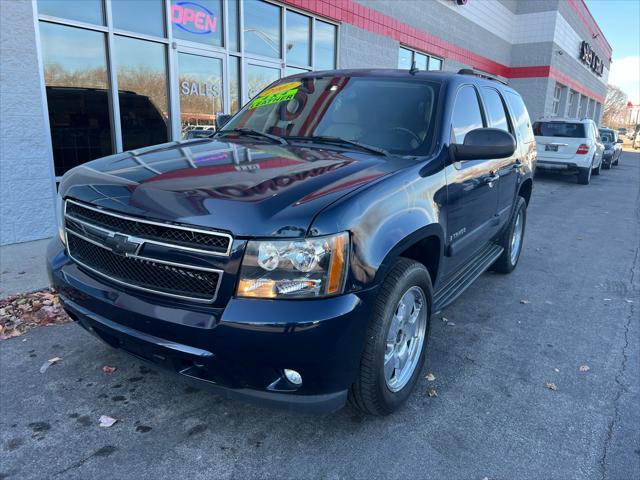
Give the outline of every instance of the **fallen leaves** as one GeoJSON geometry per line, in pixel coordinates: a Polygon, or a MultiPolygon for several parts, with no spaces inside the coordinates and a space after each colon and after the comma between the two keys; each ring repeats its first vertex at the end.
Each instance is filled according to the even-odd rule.
{"type": "Polygon", "coordinates": [[[118,420],[116,419],[106,415],[102,415],[99,420],[99,426],[107,428],[113,426],[118,420]]]}
{"type": "Polygon", "coordinates": [[[529,304],[530,302],[530,301],[525,299],[521,299],[520,302],[522,304],[529,304]]]}
{"type": "Polygon", "coordinates": [[[557,391],[558,389],[557,385],[554,383],[550,382],[546,382],[545,385],[545,387],[553,391],[557,391]]]}
{"type": "Polygon", "coordinates": [[[63,359],[60,357],[55,357],[50,359],[43,363],[43,364],[40,368],[40,373],[45,373],[46,371],[50,366],[60,362],[63,359]]]}
{"type": "Polygon", "coordinates": [[[584,364],[579,366],[579,371],[582,372],[588,372],[590,369],[589,365],[584,364]]]}
{"type": "Polygon", "coordinates": [[[60,304],[57,294],[51,290],[43,290],[32,293],[12,296],[5,299],[0,300],[0,341],[23,335],[26,331],[41,325],[57,325],[71,321],[60,304]]]}
{"type": "Polygon", "coordinates": [[[436,378],[434,374],[430,372],[425,376],[426,380],[430,382],[435,381],[436,378]]]}
{"type": "Polygon", "coordinates": [[[436,389],[429,389],[427,393],[428,397],[438,397],[438,394],[436,389]]]}
{"type": "Polygon", "coordinates": [[[102,371],[107,374],[111,374],[114,373],[117,369],[117,367],[106,365],[102,367],[102,371]]]}

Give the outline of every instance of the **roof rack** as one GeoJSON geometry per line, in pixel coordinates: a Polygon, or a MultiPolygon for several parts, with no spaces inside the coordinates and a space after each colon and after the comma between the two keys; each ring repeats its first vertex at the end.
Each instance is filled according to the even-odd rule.
{"type": "Polygon", "coordinates": [[[507,86],[507,82],[499,78],[486,73],[479,70],[471,69],[461,69],[456,73],[463,75],[469,75],[476,76],[482,78],[499,82],[507,86]]]}

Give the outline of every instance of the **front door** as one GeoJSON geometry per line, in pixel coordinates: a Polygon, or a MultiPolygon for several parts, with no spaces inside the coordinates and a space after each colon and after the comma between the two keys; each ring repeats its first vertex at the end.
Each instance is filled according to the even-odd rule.
{"type": "Polygon", "coordinates": [[[214,54],[204,53],[200,50],[182,48],[177,54],[178,83],[180,118],[180,138],[185,139],[201,137],[212,133],[215,127],[216,114],[224,111],[224,96],[223,83],[225,63],[223,56],[214,54]]]}
{"type": "MultiPolygon", "coordinates": [[[[471,258],[497,233],[498,223],[496,215],[498,203],[498,162],[494,160],[453,161],[446,169],[447,189],[447,213],[445,275],[455,272],[460,266],[471,258]]],[[[465,135],[470,131],[485,126],[476,90],[471,84],[459,88],[451,119],[451,143],[463,144],[465,135]]]]}

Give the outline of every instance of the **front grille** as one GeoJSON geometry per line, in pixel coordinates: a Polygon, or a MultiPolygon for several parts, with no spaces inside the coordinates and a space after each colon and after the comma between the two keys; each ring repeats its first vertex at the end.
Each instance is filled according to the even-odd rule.
{"type": "Polygon", "coordinates": [[[199,230],[188,227],[168,225],[164,225],[146,220],[121,215],[100,210],[67,200],[66,205],[65,215],[111,231],[134,236],[164,244],[168,243],[173,246],[182,247],[219,255],[228,255],[231,243],[231,236],[227,234],[199,230]]]}
{"type": "Polygon", "coordinates": [[[212,301],[215,297],[220,278],[220,271],[201,270],[194,267],[164,263],[146,258],[122,256],[114,253],[107,248],[88,241],[68,230],[67,244],[71,258],[81,265],[96,273],[107,277],[115,282],[136,288],[177,297],[184,297],[208,301],[212,301]]]}

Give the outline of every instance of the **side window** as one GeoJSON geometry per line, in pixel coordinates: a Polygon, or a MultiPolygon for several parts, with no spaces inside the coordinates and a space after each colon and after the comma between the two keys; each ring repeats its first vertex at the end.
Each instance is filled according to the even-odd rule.
{"type": "Polygon", "coordinates": [[[512,133],[508,122],[504,104],[498,91],[492,88],[486,87],[481,88],[481,93],[486,109],[488,126],[506,131],[512,133]]]}
{"type": "Polygon", "coordinates": [[[529,115],[522,99],[518,94],[508,91],[507,90],[505,97],[514,117],[516,130],[521,141],[526,144],[535,141],[529,115]]]}
{"type": "Polygon", "coordinates": [[[475,88],[468,85],[461,88],[458,92],[452,115],[452,142],[458,144],[463,144],[465,135],[472,130],[483,127],[483,120],[475,88]]]}

